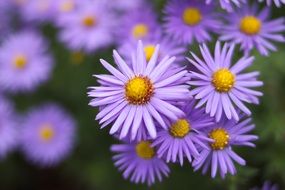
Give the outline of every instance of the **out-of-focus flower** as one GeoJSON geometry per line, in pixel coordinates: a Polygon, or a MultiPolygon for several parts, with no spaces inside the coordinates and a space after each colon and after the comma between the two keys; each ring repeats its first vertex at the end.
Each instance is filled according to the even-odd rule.
{"type": "Polygon", "coordinates": [[[50,76],[53,65],[52,58],[47,52],[47,42],[38,34],[34,32],[30,31],[26,31],[18,33],[12,35],[5,40],[0,48],[0,87],[7,91],[12,92],[23,92],[32,91],[42,83],[48,80],[50,76]]]}
{"type": "Polygon", "coordinates": [[[77,8],[67,14],[60,16],[57,22],[60,28],[60,32],[59,36],[60,40],[64,42],[67,46],[73,50],[78,51],[83,50],[81,51],[90,52],[95,51],[101,48],[105,48],[109,46],[113,43],[113,31],[114,21],[115,17],[111,13],[106,10],[106,4],[100,1],[85,1],[78,4],[77,8]]]}
{"type": "Polygon", "coordinates": [[[0,1],[0,23],[1,21],[0,28],[0,43],[8,33],[10,29],[10,22],[9,24],[11,17],[10,19],[10,14],[8,14],[10,9],[10,5],[9,1],[0,1]]]}
{"type": "Polygon", "coordinates": [[[151,186],[157,178],[160,181],[162,181],[163,176],[168,176],[169,172],[170,172],[169,168],[165,162],[161,159],[157,158],[155,150],[151,145],[151,141],[141,141],[136,143],[113,145],[110,150],[116,154],[112,157],[115,163],[119,170],[123,172],[123,177],[135,183],[146,183],[151,186]]]}
{"type": "Polygon", "coordinates": [[[51,166],[57,164],[65,158],[71,151],[73,147],[75,138],[75,123],[73,119],[63,109],[56,105],[52,104],[49,104],[33,109],[26,117],[21,127],[20,145],[27,159],[41,166],[51,166]]]}
{"type": "Polygon", "coordinates": [[[67,14],[73,11],[78,7],[80,3],[79,2],[81,1],[77,0],[54,0],[55,5],[54,6],[58,15],[56,16],[60,16],[62,14],[67,14]]]}
{"type": "Polygon", "coordinates": [[[91,91],[87,94],[94,99],[88,104],[94,107],[100,106],[102,108],[96,118],[102,124],[102,128],[113,122],[114,122],[109,134],[114,134],[119,131],[121,131],[120,137],[124,139],[131,130],[131,138],[134,139],[140,127],[144,123],[151,138],[157,137],[157,128],[154,122],[159,122],[157,123],[166,129],[166,125],[162,116],[176,120],[185,114],[174,105],[173,101],[185,100],[189,95],[188,85],[185,85],[185,78],[188,72],[183,69],[173,70],[168,68],[175,62],[175,58],[167,56],[157,63],[160,48],[156,47],[153,55],[148,63],[146,60],[143,45],[140,41],[138,45],[137,52],[132,61],[130,66],[122,59],[116,51],[114,51],[114,59],[118,69],[112,66],[104,60],[100,60],[102,64],[112,75],[95,75],[99,80],[100,86],[90,87],[91,91]]]}
{"type": "Polygon", "coordinates": [[[16,146],[18,142],[17,139],[16,121],[16,117],[14,112],[13,107],[9,101],[1,96],[0,99],[0,116],[1,114],[0,121],[0,159],[4,159],[8,152],[9,152],[16,146]]]}
{"type": "Polygon", "coordinates": [[[176,41],[187,45],[192,43],[195,40],[200,43],[211,40],[210,33],[215,32],[219,29],[221,24],[218,18],[218,14],[214,12],[215,5],[207,5],[203,2],[194,0],[170,0],[165,9],[165,14],[164,21],[166,22],[164,26],[167,34],[171,35],[176,41]]]}
{"type": "Polygon", "coordinates": [[[279,190],[279,188],[277,184],[273,184],[269,181],[265,181],[262,187],[260,188],[256,187],[249,190],[279,190]]]}
{"type": "Polygon", "coordinates": [[[158,132],[158,137],[154,141],[152,145],[156,148],[158,157],[164,159],[168,162],[170,161],[174,163],[179,161],[182,166],[184,157],[186,157],[190,163],[192,161],[192,157],[200,156],[196,146],[199,145],[199,146],[208,149],[207,143],[210,141],[205,134],[201,133],[202,130],[209,126],[213,124],[213,120],[206,114],[204,109],[198,109],[194,108],[195,102],[196,101],[192,100],[181,103],[180,107],[186,114],[186,116],[173,122],[167,121],[168,130],[163,129],[158,132]]]}
{"type": "Polygon", "coordinates": [[[262,2],[266,1],[267,5],[270,6],[274,3],[277,7],[281,7],[283,3],[284,4],[285,4],[285,0],[259,0],[257,1],[262,2]]]}
{"type": "Polygon", "coordinates": [[[211,177],[214,178],[218,171],[223,179],[227,173],[234,175],[236,171],[233,161],[234,161],[241,165],[245,165],[246,161],[236,154],[232,149],[233,146],[246,146],[255,147],[255,145],[251,142],[257,140],[258,137],[254,135],[246,134],[254,128],[254,125],[250,124],[251,120],[250,118],[245,119],[242,115],[242,120],[238,123],[234,120],[229,120],[224,116],[221,121],[215,124],[205,131],[205,134],[214,141],[208,144],[209,149],[201,148],[202,150],[199,157],[196,157],[193,162],[193,166],[195,171],[202,168],[202,173],[205,174],[210,168],[211,172],[211,177]]]}
{"type": "MultiPolygon", "coordinates": [[[[110,8],[117,11],[125,11],[123,12],[131,11],[142,6],[143,6],[144,2],[144,0],[112,0],[112,3],[109,3],[110,8]]],[[[109,0],[105,0],[107,1],[109,0]]]]}
{"type": "Polygon", "coordinates": [[[271,41],[281,42],[285,42],[285,38],[282,34],[285,30],[284,18],[280,18],[273,20],[269,20],[270,10],[267,6],[260,11],[258,11],[258,7],[255,3],[253,6],[245,5],[235,12],[231,13],[225,17],[227,24],[222,28],[221,33],[220,40],[227,41],[234,43],[241,44],[241,49],[246,53],[250,53],[251,50],[255,48],[259,51],[261,55],[268,56],[270,51],[277,51],[277,48],[273,45],[271,41]]]}
{"type": "MultiPolygon", "coordinates": [[[[233,12],[233,7],[234,5],[240,7],[242,3],[244,3],[247,1],[243,0],[219,0],[221,8],[225,9],[226,10],[231,12],[232,10],[233,12]]],[[[206,0],[207,5],[208,4],[214,2],[211,0],[206,0]]]]}
{"type": "Polygon", "coordinates": [[[191,71],[189,84],[194,86],[197,88],[192,89],[191,94],[200,101],[197,105],[198,108],[206,103],[206,113],[210,113],[211,117],[215,116],[216,120],[219,121],[224,113],[228,119],[240,120],[237,112],[237,108],[241,110],[248,115],[252,113],[244,104],[244,102],[258,104],[259,102],[257,97],[262,96],[262,92],[250,89],[253,87],[258,87],[264,84],[256,79],[260,72],[253,72],[242,74],[241,72],[253,63],[254,57],[243,56],[234,64],[232,64],[232,58],[234,51],[234,44],[229,47],[227,43],[221,48],[221,43],[217,41],[215,49],[214,58],[211,54],[208,48],[205,44],[201,45],[200,49],[203,59],[198,58],[194,53],[191,53],[194,59],[189,59],[190,63],[199,71],[191,71]]]}

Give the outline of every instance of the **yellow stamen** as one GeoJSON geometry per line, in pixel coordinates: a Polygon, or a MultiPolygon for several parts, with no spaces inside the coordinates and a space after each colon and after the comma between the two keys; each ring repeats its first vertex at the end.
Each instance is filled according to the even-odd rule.
{"type": "Polygon", "coordinates": [[[174,137],[178,138],[182,138],[184,137],[190,132],[191,128],[190,123],[185,119],[180,119],[173,124],[172,125],[170,129],[170,134],[174,137]]]}
{"type": "Polygon", "coordinates": [[[154,157],[155,155],[155,151],[153,147],[151,147],[151,143],[148,141],[142,141],[138,143],[135,148],[137,155],[141,158],[146,159],[150,159],[154,157]]]}
{"type": "Polygon", "coordinates": [[[209,137],[215,141],[212,143],[211,144],[212,149],[215,150],[222,150],[228,145],[230,136],[229,135],[227,131],[225,129],[221,128],[218,128],[213,130],[209,133],[209,137]]]}
{"type": "Polygon", "coordinates": [[[223,68],[218,70],[213,74],[212,79],[212,83],[216,90],[217,91],[221,93],[225,92],[229,92],[233,87],[235,82],[235,75],[228,70],[229,69],[223,68]]]}
{"type": "Polygon", "coordinates": [[[135,37],[133,38],[140,39],[144,37],[148,34],[149,30],[147,25],[143,24],[138,24],[134,26],[132,30],[132,35],[135,37]]]}
{"type": "Polygon", "coordinates": [[[244,33],[248,35],[254,35],[259,33],[261,29],[262,25],[261,21],[256,17],[254,16],[245,16],[245,17],[241,19],[240,24],[240,30],[244,33]]]}
{"type": "Polygon", "coordinates": [[[20,69],[26,68],[25,67],[27,64],[27,60],[26,56],[22,55],[18,55],[16,56],[15,57],[13,62],[15,67],[15,68],[20,69]]]}
{"type": "Polygon", "coordinates": [[[147,61],[149,61],[153,55],[155,50],[155,46],[153,45],[148,45],[144,47],[144,51],[145,55],[147,61]]]}
{"type": "Polygon", "coordinates": [[[92,16],[87,16],[82,19],[82,24],[87,27],[93,27],[96,23],[96,19],[92,16]]]}
{"type": "Polygon", "coordinates": [[[196,25],[200,23],[202,19],[202,15],[199,9],[192,7],[188,7],[190,8],[185,9],[183,15],[183,20],[185,24],[192,26],[196,25]]]}
{"type": "Polygon", "coordinates": [[[41,139],[42,140],[46,142],[51,141],[55,134],[54,133],[54,131],[53,126],[50,124],[43,124],[40,128],[39,134],[41,139]]]}

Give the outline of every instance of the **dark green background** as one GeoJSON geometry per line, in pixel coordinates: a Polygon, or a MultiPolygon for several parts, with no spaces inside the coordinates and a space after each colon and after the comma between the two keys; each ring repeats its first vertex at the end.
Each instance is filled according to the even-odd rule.
{"type": "MultiPolygon", "coordinates": [[[[56,63],[52,78],[49,82],[41,87],[33,94],[22,94],[12,97],[20,114],[30,108],[45,102],[53,101],[65,107],[76,119],[78,123],[78,133],[77,144],[74,151],[70,157],[57,167],[48,169],[41,169],[24,160],[20,152],[16,152],[0,163],[0,190],[55,190],[124,189],[148,189],[146,185],[136,185],[124,180],[113,164],[109,149],[111,144],[118,142],[108,135],[109,128],[100,131],[97,121],[94,121],[97,110],[88,106],[87,87],[97,84],[91,75],[105,72],[99,62],[99,58],[103,58],[112,63],[112,48],[90,55],[86,55],[83,62],[79,64],[73,63],[70,52],[56,40],[57,29],[48,25],[41,28],[45,36],[49,39],[52,53],[55,59],[56,63]]],[[[172,174],[161,183],[157,183],[151,188],[155,189],[227,189],[232,190],[249,188],[261,184],[267,179],[279,184],[285,190],[285,86],[285,45],[279,45],[279,51],[272,54],[268,57],[262,57],[255,52],[256,60],[250,70],[260,70],[262,79],[265,84],[261,89],[264,93],[259,106],[251,106],[256,127],[254,133],[261,137],[257,142],[257,148],[234,148],[247,162],[247,166],[243,167],[237,166],[239,173],[235,176],[229,176],[224,180],[218,179],[211,179],[209,175],[203,176],[198,172],[194,173],[189,163],[182,168],[177,165],[170,165],[172,174]]],[[[280,9],[274,8],[274,17],[285,16],[285,8],[280,9]]],[[[154,0],[156,8],[160,14],[164,0],[154,0]]],[[[188,48],[198,53],[196,44],[188,48]]],[[[237,52],[236,57],[242,55],[237,52]]]]}

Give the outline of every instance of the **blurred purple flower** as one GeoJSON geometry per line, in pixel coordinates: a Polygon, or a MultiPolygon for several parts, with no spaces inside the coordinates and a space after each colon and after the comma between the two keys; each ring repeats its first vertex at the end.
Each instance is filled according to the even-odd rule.
{"type": "Polygon", "coordinates": [[[211,177],[214,178],[219,170],[220,175],[223,179],[228,172],[232,175],[236,174],[236,170],[233,161],[234,161],[241,165],[246,165],[246,161],[239,156],[232,150],[232,146],[243,146],[256,147],[252,142],[258,139],[258,137],[254,135],[246,134],[254,128],[254,125],[250,123],[252,119],[243,117],[241,117],[242,120],[237,123],[235,120],[229,120],[225,117],[222,118],[221,121],[208,128],[205,132],[207,136],[215,141],[208,144],[208,149],[202,148],[202,150],[199,157],[196,157],[193,163],[194,170],[196,171],[202,168],[202,173],[205,174],[210,167],[211,171],[211,177]]]}
{"type": "Polygon", "coordinates": [[[285,4],[285,0],[259,0],[257,1],[262,2],[266,1],[267,5],[270,6],[274,3],[277,7],[281,7],[283,3],[284,4],[285,4]]]}
{"type": "Polygon", "coordinates": [[[199,43],[212,40],[211,39],[210,33],[215,32],[219,29],[221,24],[218,18],[218,14],[214,12],[215,6],[211,5],[207,5],[203,2],[194,0],[170,0],[165,9],[165,14],[164,21],[166,22],[164,26],[167,34],[171,35],[176,41],[187,45],[192,44],[195,39],[199,43]]]}
{"type": "Polygon", "coordinates": [[[209,126],[213,124],[213,119],[209,117],[209,115],[205,113],[204,109],[198,109],[194,108],[195,104],[195,100],[191,100],[180,104],[181,110],[185,112],[186,116],[177,120],[173,122],[169,121],[167,122],[168,130],[163,129],[158,132],[158,137],[154,141],[152,145],[156,148],[157,152],[157,156],[164,159],[168,162],[170,161],[174,163],[177,161],[179,161],[182,167],[184,157],[186,157],[191,164],[192,160],[192,157],[196,157],[200,155],[196,147],[198,145],[204,148],[208,149],[207,143],[211,141],[209,140],[205,134],[201,133],[202,130],[209,126]]]}
{"type": "Polygon", "coordinates": [[[185,85],[185,78],[188,72],[182,68],[177,70],[169,69],[174,62],[176,58],[167,56],[160,62],[157,61],[159,52],[159,48],[157,46],[151,59],[147,64],[143,48],[143,44],[139,42],[136,55],[132,61],[130,66],[122,59],[116,51],[114,51],[114,59],[118,69],[112,66],[104,60],[101,60],[102,65],[113,75],[95,75],[102,86],[90,87],[91,91],[87,94],[94,99],[88,104],[94,107],[100,106],[102,108],[96,118],[102,126],[102,128],[113,122],[114,122],[109,134],[114,134],[119,131],[121,131],[120,137],[124,139],[131,130],[131,139],[135,138],[140,127],[144,123],[151,138],[157,137],[157,128],[154,122],[157,121],[159,125],[165,128],[166,126],[165,122],[162,118],[162,116],[176,120],[180,117],[184,117],[184,113],[171,102],[175,101],[179,101],[189,97],[188,85],[185,85]]]}
{"type": "Polygon", "coordinates": [[[259,51],[261,55],[268,56],[270,51],[277,51],[277,48],[273,45],[271,41],[281,42],[285,42],[285,38],[282,34],[285,30],[285,22],[284,18],[280,18],[273,20],[269,20],[270,14],[270,8],[266,7],[259,11],[258,7],[255,3],[253,6],[245,5],[239,9],[239,11],[231,13],[224,17],[228,23],[222,28],[221,33],[220,40],[227,41],[234,43],[241,44],[241,48],[244,52],[248,54],[251,50],[255,48],[259,51]]]}
{"type": "Polygon", "coordinates": [[[74,144],[75,136],[75,123],[73,119],[63,109],[56,105],[52,104],[48,104],[34,109],[25,117],[22,127],[20,141],[21,141],[20,145],[27,159],[43,167],[48,166],[56,165],[70,154],[74,144]]]}
{"type": "Polygon", "coordinates": [[[12,92],[25,92],[34,90],[38,86],[49,79],[53,65],[52,58],[47,52],[47,42],[37,33],[30,31],[26,31],[17,33],[10,36],[5,40],[0,48],[0,87],[7,91],[12,92]]]}
{"type": "Polygon", "coordinates": [[[273,184],[269,181],[265,181],[262,187],[260,188],[256,187],[249,190],[279,190],[279,188],[277,184],[273,184]]]}
{"type": "Polygon", "coordinates": [[[155,149],[151,147],[151,142],[147,141],[139,141],[141,142],[126,144],[114,145],[111,147],[111,151],[117,154],[113,156],[113,160],[115,161],[115,165],[119,170],[123,172],[123,177],[126,179],[130,178],[130,181],[137,183],[147,183],[149,186],[156,182],[154,181],[157,179],[162,182],[162,176],[168,176],[169,172],[170,172],[169,168],[165,162],[156,156],[155,149]]]}
{"type": "Polygon", "coordinates": [[[257,96],[262,96],[262,92],[256,91],[249,88],[262,86],[264,83],[256,79],[260,72],[252,72],[244,74],[240,73],[253,63],[254,57],[250,57],[244,56],[238,60],[235,64],[232,64],[232,58],[234,51],[234,45],[229,46],[226,44],[221,48],[221,43],[217,41],[215,49],[214,58],[211,54],[208,48],[205,44],[201,45],[200,49],[203,59],[198,58],[194,53],[191,53],[194,59],[188,59],[189,61],[198,71],[191,71],[189,84],[194,86],[197,88],[192,89],[191,93],[199,102],[196,107],[200,107],[206,103],[206,113],[209,113],[211,117],[215,116],[216,120],[219,121],[224,113],[228,119],[234,118],[236,120],[240,120],[237,112],[237,108],[241,110],[248,115],[251,115],[251,111],[245,106],[243,102],[258,104],[259,102],[257,96]]]}
{"type": "MultiPolygon", "coordinates": [[[[247,1],[245,0],[219,0],[221,8],[222,8],[230,12],[234,10],[233,7],[233,5],[240,7],[242,3],[244,3],[247,1]]],[[[206,2],[207,4],[212,3],[212,0],[206,0],[206,2]]]]}

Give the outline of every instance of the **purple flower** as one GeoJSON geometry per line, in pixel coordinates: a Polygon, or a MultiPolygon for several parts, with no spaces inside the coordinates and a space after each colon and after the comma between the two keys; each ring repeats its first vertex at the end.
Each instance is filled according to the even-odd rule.
{"type": "Polygon", "coordinates": [[[67,114],[64,110],[56,105],[48,104],[32,110],[28,114],[23,123],[21,134],[21,147],[27,159],[32,161],[41,166],[51,166],[57,164],[65,158],[71,151],[73,147],[75,135],[75,124],[73,118],[67,114]]]}
{"type": "Polygon", "coordinates": [[[33,90],[42,83],[48,80],[53,66],[52,58],[47,53],[47,42],[38,34],[34,32],[29,31],[25,31],[20,33],[14,34],[7,38],[3,43],[0,49],[0,87],[7,91],[12,92],[24,92],[33,90]]]}
{"type": "MultiPolygon", "coordinates": [[[[240,7],[242,3],[244,3],[247,1],[243,0],[219,0],[221,7],[222,8],[230,12],[233,11],[233,5],[240,7]]],[[[207,5],[208,4],[212,2],[212,0],[206,0],[207,5]]]]}
{"type": "Polygon", "coordinates": [[[62,16],[58,19],[57,23],[60,28],[60,32],[59,36],[60,40],[66,44],[70,48],[77,51],[82,50],[88,52],[95,51],[101,48],[105,48],[109,46],[113,43],[113,37],[112,30],[114,23],[114,19],[112,14],[106,10],[106,4],[100,1],[86,1],[80,3],[77,8],[67,14],[62,14],[62,16]]]}
{"type": "Polygon", "coordinates": [[[75,9],[80,5],[79,0],[54,0],[55,5],[54,6],[56,10],[56,11],[59,15],[64,14],[70,13],[71,12],[75,9]]]}
{"type": "Polygon", "coordinates": [[[8,152],[9,152],[16,146],[17,142],[17,133],[15,119],[15,114],[12,106],[5,98],[1,97],[0,98],[0,116],[1,114],[0,121],[0,159],[4,159],[8,152]]]}
{"type": "Polygon", "coordinates": [[[274,184],[273,184],[269,181],[265,181],[262,187],[260,188],[256,187],[249,190],[279,190],[279,189],[278,185],[274,184]]]}
{"type": "Polygon", "coordinates": [[[260,2],[266,1],[267,5],[270,6],[274,3],[277,7],[281,7],[283,3],[284,4],[285,4],[285,0],[257,0],[260,2]]]}
{"type": "Polygon", "coordinates": [[[151,147],[151,142],[147,141],[141,141],[137,143],[114,145],[111,147],[111,151],[117,154],[113,158],[116,166],[119,170],[123,172],[123,177],[126,179],[130,178],[130,181],[137,183],[144,183],[146,182],[149,186],[156,182],[155,181],[157,178],[161,182],[163,176],[168,176],[170,171],[167,165],[164,161],[156,157],[155,149],[151,147]]]}
{"type": "Polygon", "coordinates": [[[155,139],[157,132],[157,128],[154,123],[155,121],[165,129],[166,125],[162,116],[176,120],[180,117],[184,117],[184,113],[174,105],[173,101],[185,100],[189,95],[188,85],[185,85],[185,78],[187,78],[187,71],[183,69],[169,69],[173,63],[174,65],[175,57],[166,56],[157,64],[159,49],[157,45],[153,56],[147,64],[143,48],[143,44],[139,42],[136,55],[134,55],[132,62],[128,65],[119,55],[115,50],[114,53],[114,59],[118,69],[112,66],[104,60],[101,60],[102,65],[113,75],[95,75],[99,80],[100,86],[92,87],[88,95],[94,98],[89,105],[96,107],[100,105],[101,109],[96,118],[102,126],[102,128],[113,122],[114,122],[109,134],[114,134],[121,130],[120,138],[125,138],[130,130],[131,132],[131,138],[134,139],[139,129],[144,123],[150,136],[155,139]]]}
{"type": "Polygon", "coordinates": [[[170,0],[166,7],[164,12],[166,14],[164,18],[165,22],[165,27],[166,33],[172,36],[176,41],[187,45],[192,43],[195,40],[200,43],[211,40],[210,32],[216,32],[219,27],[221,23],[218,19],[218,15],[214,11],[215,6],[211,5],[207,5],[203,2],[199,2],[195,0],[170,0]]]}
{"type": "Polygon", "coordinates": [[[182,166],[184,157],[186,157],[190,163],[192,161],[192,157],[196,157],[200,155],[196,147],[198,145],[206,149],[209,147],[205,144],[210,141],[205,134],[201,133],[201,130],[205,129],[205,127],[208,127],[213,124],[213,120],[209,116],[209,115],[204,113],[204,109],[198,109],[194,108],[195,101],[191,100],[186,102],[181,103],[180,108],[185,112],[186,116],[175,121],[168,121],[167,123],[168,129],[166,130],[164,129],[159,131],[157,137],[154,141],[152,145],[156,148],[157,152],[157,156],[160,158],[164,158],[167,162],[171,161],[175,163],[178,159],[182,166]]]}
{"type": "Polygon", "coordinates": [[[219,170],[220,175],[223,179],[228,172],[233,176],[236,172],[233,160],[234,161],[241,165],[245,165],[246,161],[236,154],[232,149],[233,145],[254,147],[256,146],[251,142],[258,139],[258,137],[254,135],[246,134],[254,128],[254,124],[250,124],[251,120],[252,119],[243,117],[241,121],[237,123],[235,120],[228,120],[227,118],[223,117],[221,121],[208,128],[204,133],[215,142],[208,143],[208,149],[202,148],[200,156],[195,158],[193,162],[193,166],[195,171],[202,168],[202,173],[205,174],[210,167],[211,171],[211,177],[214,178],[219,170]]]}
{"type": "MultiPolygon", "coordinates": [[[[143,6],[143,2],[145,1],[142,0],[113,0],[111,4],[110,2],[109,5],[112,9],[119,11],[131,11],[140,7],[141,6],[143,6]]],[[[105,0],[107,1],[109,0],[105,0]]]]}
{"type": "Polygon", "coordinates": [[[236,120],[240,120],[237,112],[237,108],[249,115],[251,114],[250,110],[245,106],[244,102],[258,104],[258,100],[257,96],[262,96],[262,93],[251,89],[253,87],[258,87],[264,84],[256,79],[259,74],[258,72],[252,72],[244,74],[240,73],[253,63],[254,57],[243,56],[234,64],[232,64],[232,58],[234,51],[234,45],[229,46],[226,44],[221,48],[221,43],[217,41],[215,49],[214,58],[211,54],[207,46],[204,43],[200,48],[203,60],[199,58],[193,53],[191,53],[194,59],[189,59],[189,62],[199,71],[191,71],[190,75],[191,79],[190,84],[197,87],[191,90],[191,94],[200,101],[197,105],[198,108],[206,103],[206,113],[210,113],[211,117],[215,116],[217,121],[221,120],[221,115],[225,114],[228,119],[234,118],[236,120]]]}
{"type": "Polygon", "coordinates": [[[230,13],[229,15],[225,16],[227,23],[223,28],[221,32],[220,40],[227,41],[234,43],[241,44],[241,49],[246,53],[250,53],[251,50],[255,48],[259,51],[261,55],[268,56],[270,51],[277,51],[277,48],[273,45],[271,41],[281,42],[285,42],[285,38],[282,34],[285,30],[284,18],[281,18],[273,20],[269,20],[270,12],[268,7],[263,8],[260,12],[258,8],[256,4],[252,6],[246,4],[236,12],[230,13]]]}
{"type": "Polygon", "coordinates": [[[9,1],[0,1],[0,23],[1,21],[0,28],[0,41],[2,41],[2,40],[8,33],[10,29],[10,23],[9,23],[11,18],[10,17],[9,10],[10,12],[10,5],[9,1]]]}

